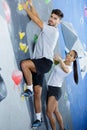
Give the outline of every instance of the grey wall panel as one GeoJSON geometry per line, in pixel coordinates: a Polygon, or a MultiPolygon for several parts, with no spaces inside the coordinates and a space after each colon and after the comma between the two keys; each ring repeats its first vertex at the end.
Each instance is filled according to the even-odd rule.
{"type": "MultiPolygon", "coordinates": [[[[3,10],[0,14],[4,19],[6,26],[6,27],[3,33],[6,33],[2,35],[6,36],[5,37],[2,42],[1,55],[5,55],[3,57],[3,59],[8,63],[6,68],[6,65],[4,61],[2,65],[0,61],[0,66],[2,69],[1,74],[4,80],[5,80],[6,86],[8,93],[7,98],[2,102],[0,109],[0,129],[5,130],[20,130],[18,129],[25,130],[31,129],[31,124],[33,121],[35,116],[34,114],[33,99],[29,99],[29,100],[26,99],[22,101],[20,94],[21,94],[21,91],[19,92],[16,87],[16,90],[14,90],[14,85],[12,80],[11,79],[11,75],[13,70],[18,67],[20,70],[20,61],[27,58],[31,58],[32,56],[32,51],[34,35],[39,33],[40,31],[40,29],[30,20],[25,11],[18,11],[17,6],[18,8],[18,3],[23,1],[12,1],[9,0],[5,1],[1,1],[0,4],[0,10],[3,10]],[[6,23],[5,10],[6,5],[3,8],[3,2],[8,5],[11,14],[10,18],[10,22],[8,23],[6,23]],[[22,52],[19,48],[19,44],[20,42],[27,43],[25,44],[29,46],[29,51],[26,53],[22,52]],[[22,41],[19,39],[19,35],[17,34],[21,31],[25,32],[25,36],[22,41]],[[5,40],[6,40],[7,45],[4,46],[3,42],[5,43],[4,39],[5,40]],[[2,51],[5,46],[6,48],[3,52],[3,54],[2,51]],[[6,59],[6,56],[8,57],[9,54],[10,56],[10,57],[6,59]],[[5,73],[7,73],[7,74],[5,77],[5,73]],[[10,69],[7,70],[7,68],[8,68],[10,69]],[[6,77],[7,79],[7,81],[6,82],[6,77]],[[8,59],[9,63],[7,61],[8,59]],[[7,32],[5,31],[8,30],[7,32]],[[9,79],[10,77],[10,81],[9,79]],[[5,54],[6,52],[6,55],[5,54]],[[7,72],[8,71],[8,74],[7,72]],[[8,76],[8,79],[7,77],[8,76]]],[[[52,8],[52,3],[48,4],[48,5],[42,0],[37,3],[37,1],[33,1],[36,8],[42,20],[47,20],[52,8]],[[43,9],[42,7],[43,5],[43,9]]],[[[47,124],[45,114],[45,104],[44,102],[43,109],[44,113],[43,116],[45,120],[45,122],[44,120],[40,129],[47,129],[47,124]]],[[[5,25],[1,23],[2,28],[4,26],[5,28],[5,25]]],[[[23,87],[23,84],[19,85],[23,87]]],[[[1,41],[1,37],[0,39],[1,41]]]]}

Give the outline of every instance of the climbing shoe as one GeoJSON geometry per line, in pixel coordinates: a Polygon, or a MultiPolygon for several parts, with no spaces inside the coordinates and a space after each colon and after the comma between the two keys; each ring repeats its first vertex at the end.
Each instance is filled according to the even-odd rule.
{"type": "Polygon", "coordinates": [[[23,94],[25,97],[29,97],[33,96],[33,92],[31,90],[27,89],[23,92],[22,96],[23,94]]]}
{"type": "Polygon", "coordinates": [[[39,120],[35,120],[32,125],[32,127],[37,127],[41,126],[41,121],[39,120]]]}

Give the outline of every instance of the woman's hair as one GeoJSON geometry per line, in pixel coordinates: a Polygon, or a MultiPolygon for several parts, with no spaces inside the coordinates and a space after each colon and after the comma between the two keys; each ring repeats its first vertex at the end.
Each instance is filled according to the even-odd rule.
{"type": "Polygon", "coordinates": [[[61,20],[64,16],[64,15],[61,10],[57,9],[53,9],[51,13],[52,15],[53,13],[60,17],[61,20]]]}
{"type": "Polygon", "coordinates": [[[74,50],[73,50],[75,54],[75,58],[74,56],[75,59],[73,63],[73,74],[75,83],[78,84],[78,74],[77,65],[77,61],[76,60],[78,56],[77,52],[74,50]]]}

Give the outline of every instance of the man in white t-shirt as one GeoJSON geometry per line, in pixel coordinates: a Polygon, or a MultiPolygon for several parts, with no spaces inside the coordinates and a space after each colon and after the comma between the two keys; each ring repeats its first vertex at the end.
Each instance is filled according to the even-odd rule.
{"type": "Polygon", "coordinates": [[[27,86],[27,90],[25,91],[24,92],[24,96],[28,96],[28,97],[33,95],[33,89],[34,91],[34,103],[35,107],[36,119],[34,123],[33,122],[33,126],[40,126],[41,124],[41,99],[42,87],[44,73],[46,73],[50,70],[53,63],[53,57],[54,49],[56,45],[59,35],[59,33],[57,27],[57,26],[60,22],[63,17],[63,12],[62,14],[61,10],[57,9],[52,10],[51,16],[50,17],[48,21],[48,23],[43,22],[39,17],[32,3],[32,0],[28,0],[28,6],[25,4],[23,4],[23,8],[24,8],[31,19],[32,20],[41,28],[41,32],[39,36],[38,37],[37,43],[36,43],[33,55],[33,59],[30,59],[24,60],[21,62],[21,66],[27,86]]]}

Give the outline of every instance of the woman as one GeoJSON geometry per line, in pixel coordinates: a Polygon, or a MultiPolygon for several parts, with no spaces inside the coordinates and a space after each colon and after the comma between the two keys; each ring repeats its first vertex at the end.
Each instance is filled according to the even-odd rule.
{"type": "Polygon", "coordinates": [[[66,76],[73,70],[73,71],[75,83],[78,84],[78,77],[77,68],[77,64],[76,60],[78,56],[77,57],[77,52],[75,50],[71,50],[66,56],[65,60],[62,60],[60,56],[58,55],[57,54],[54,58],[54,61],[58,61],[60,63],[56,65],[53,70],[48,81],[48,92],[47,96],[48,94],[47,101],[47,108],[46,112],[50,122],[52,129],[52,130],[56,130],[56,122],[54,116],[55,115],[57,120],[59,124],[60,130],[65,130],[63,124],[62,116],[61,115],[58,109],[58,101],[60,98],[62,93],[61,90],[62,84],[66,76]],[[73,69],[72,68],[72,61],[73,63],[73,69]]]}

